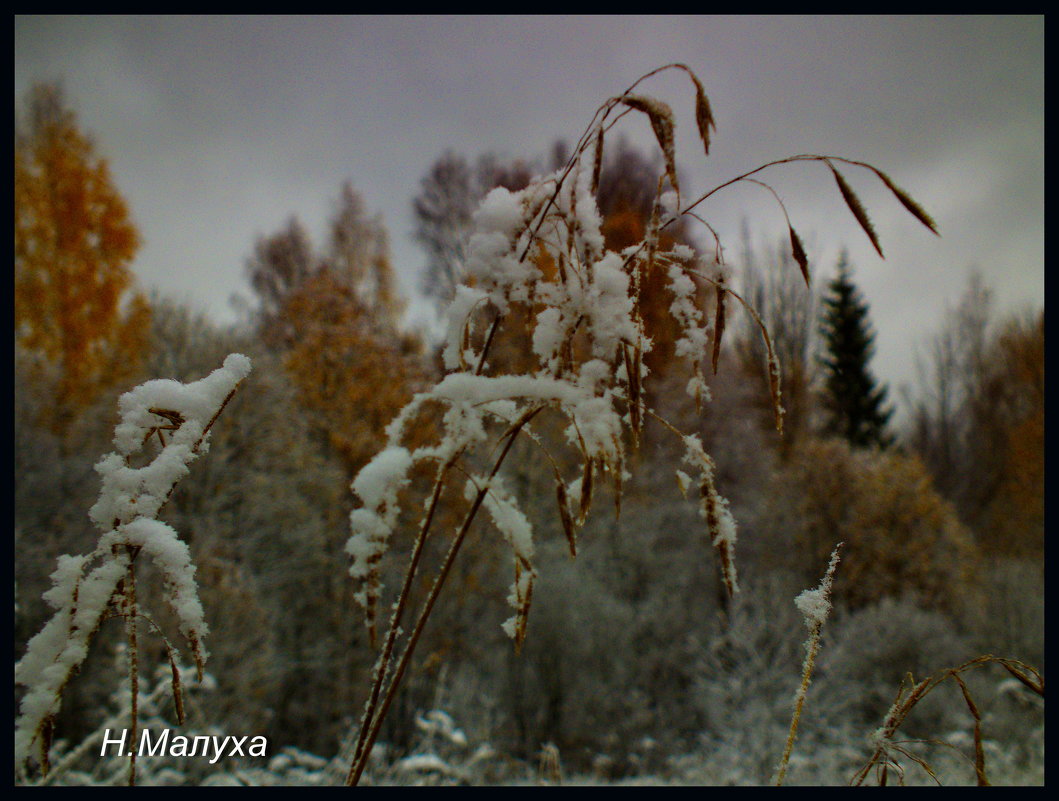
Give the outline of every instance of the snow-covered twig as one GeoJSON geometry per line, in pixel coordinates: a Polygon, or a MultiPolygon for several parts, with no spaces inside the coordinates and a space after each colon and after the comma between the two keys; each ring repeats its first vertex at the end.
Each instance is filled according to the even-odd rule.
{"type": "MultiPolygon", "coordinates": [[[[208,449],[210,428],[251,368],[250,359],[240,354],[230,354],[220,369],[190,385],[167,379],[147,381],[119,398],[120,421],[113,436],[116,450],[95,465],[102,478],[102,493],[88,515],[102,532],[97,548],[89,555],[61,556],[52,577],[53,587],[42,596],[56,612],[29,644],[25,655],[15,666],[15,683],[26,687],[15,728],[15,768],[21,771],[36,744],[43,772],[47,773],[50,730],[66,686],[86,658],[91,641],[111,608],[125,619],[130,649],[130,678],[133,695],[132,722],[135,740],[136,658],[136,623],[139,613],[135,598],[135,560],[145,552],[163,574],[166,596],[194,658],[200,679],[208,654],[202,641],[209,631],[197,591],[189,549],[170,526],[156,519],[178,482],[189,471],[188,465],[208,449]],[[133,467],[130,460],[156,437],[162,448],[145,466],[133,467]]],[[[130,761],[130,783],[134,781],[134,762],[130,761]]]]}

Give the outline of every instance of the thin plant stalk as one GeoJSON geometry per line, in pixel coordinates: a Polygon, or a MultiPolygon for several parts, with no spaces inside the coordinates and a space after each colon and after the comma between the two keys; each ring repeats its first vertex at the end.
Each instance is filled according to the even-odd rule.
{"type": "Polygon", "coordinates": [[[129,752],[128,786],[136,786],[136,757],[137,753],[139,676],[138,654],[136,581],[134,557],[131,547],[125,546],[130,552],[130,559],[124,584],[127,644],[128,654],[130,699],[131,745],[129,752]]]}
{"type": "Polygon", "coordinates": [[[864,785],[874,768],[879,785],[885,785],[891,768],[902,778],[903,770],[893,755],[900,755],[917,764],[937,780],[926,761],[914,754],[893,738],[912,710],[926,695],[950,678],[957,684],[974,722],[975,772],[978,785],[988,785],[980,715],[961,674],[992,664],[998,664],[1043,701],[1045,688],[1043,676],[1037,669],[1018,660],[987,655],[983,655],[954,668],[947,669],[918,682],[909,675],[899,689],[897,697],[880,726],[868,739],[874,744],[874,751],[865,765],[850,780],[850,785],[864,785]],[[906,683],[909,688],[906,695],[906,683]]]}
{"type": "MultiPolygon", "coordinates": [[[[451,460],[442,467],[436,477],[431,500],[414,545],[410,563],[396,604],[382,652],[378,661],[379,676],[385,677],[388,673],[389,666],[399,631],[400,621],[408,599],[424,545],[444,486],[445,475],[452,464],[451,460]]],[[[365,708],[362,725],[354,751],[354,763],[359,760],[369,728],[366,724],[373,720],[376,705],[380,694],[383,681],[378,680],[373,683],[372,690],[365,708]]]]}
{"type": "MultiPolygon", "coordinates": [[[[350,771],[347,777],[347,784],[355,784],[363,770],[363,763],[354,780],[354,766],[361,764],[365,749],[365,743],[383,685],[388,674],[397,638],[400,632],[400,622],[410,594],[413,581],[416,574],[423,547],[427,538],[445,482],[447,472],[462,454],[462,450],[451,457],[438,472],[432,492],[432,497],[415,542],[411,559],[393,614],[382,653],[377,663],[377,672],[362,719],[362,723],[355,748],[350,771]]],[[[490,327],[475,373],[480,374],[485,364],[486,357],[503,315],[496,315],[490,327]]],[[[518,425],[519,429],[529,421],[528,417],[518,425]]],[[[367,745],[368,752],[375,741],[372,736],[372,743],[367,745]]],[[[380,715],[384,718],[388,702],[380,715]]]]}
{"type": "MultiPolygon", "coordinates": [[[[477,492],[460,528],[452,542],[396,667],[376,716],[372,718],[366,714],[358,740],[359,746],[352,762],[346,784],[354,787],[358,784],[369,759],[372,748],[423,630],[466,536],[489,490],[488,480],[477,492]]],[[[507,433],[507,441],[497,458],[489,475],[489,479],[494,478],[503,464],[519,432],[544,407],[538,406],[523,416],[507,433]]],[[[401,598],[389,631],[387,639],[391,647],[397,636],[397,621],[407,601],[407,592],[401,598]]],[[[372,696],[377,700],[388,671],[380,664],[373,683],[372,696]]],[[[429,522],[421,530],[420,547],[425,540],[429,522]]],[[[440,492],[441,475],[435,487],[435,498],[440,492]]],[[[406,585],[411,584],[411,570],[406,579],[406,585]]]]}
{"type": "Polygon", "coordinates": [[[826,573],[817,589],[803,592],[795,599],[795,603],[803,614],[809,633],[806,643],[806,657],[803,664],[801,683],[796,695],[794,709],[784,752],[781,759],[775,782],[776,786],[782,786],[797,734],[799,723],[819,648],[822,627],[831,608],[830,593],[842,543],[834,548],[826,573]]]}
{"type": "Polygon", "coordinates": [[[782,786],[796,737],[807,689],[811,681],[811,677],[819,647],[819,632],[817,629],[815,636],[811,636],[808,654],[803,666],[801,685],[799,689],[784,751],[775,782],[776,786],[782,786]]]}

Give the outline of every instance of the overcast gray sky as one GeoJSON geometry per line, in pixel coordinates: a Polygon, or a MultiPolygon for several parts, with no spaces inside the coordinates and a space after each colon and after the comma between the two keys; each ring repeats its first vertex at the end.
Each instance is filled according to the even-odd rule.
{"type": "MultiPolygon", "coordinates": [[[[83,127],[93,134],[146,240],[134,266],[142,285],[200,308],[221,321],[234,319],[229,296],[248,292],[242,268],[257,236],[271,233],[296,214],[318,240],[342,181],[348,178],[389,229],[397,269],[410,296],[426,259],[412,240],[411,201],[431,163],[448,148],[474,158],[487,151],[528,159],[544,155],[557,137],[576,141],[598,105],[656,66],[679,60],[700,75],[718,125],[708,160],[696,140],[690,83],[678,73],[654,79],[641,88],[669,102],[676,114],[683,195],[689,198],[766,161],[803,152],[841,156],[873,163],[922,202],[939,223],[940,239],[915,222],[867,172],[846,171],[874,221],[887,259],[881,262],[845,208],[826,169],[810,164],[780,166],[760,175],[782,195],[822,277],[830,274],[841,248],[847,246],[878,332],[875,371],[895,391],[914,378],[913,354],[937,330],[945,308],[955,305],[973,268],[981,271],[1001,310],[1043,306],[1044,17],[351,17],[325,18],[15,17],[15,98],[36,81],[61,79],[83,127]]],[[[732,258],[740,251],[740,222],[747,217],[757,239],[785,232],[782,215],[764,191],[747,185],[720,193],[700,210],[719,231],[732,258]]],[[[636,121],[626,130],[646,148],[653,142],[646,122],[636,121]]]]}

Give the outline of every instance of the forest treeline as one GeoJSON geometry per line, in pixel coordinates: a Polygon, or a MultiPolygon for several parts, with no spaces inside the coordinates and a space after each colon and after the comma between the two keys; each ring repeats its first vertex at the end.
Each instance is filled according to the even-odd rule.
{"type": "MultiPolygon", "coordinates": [[[[647,403],[706,444],[739,529],[741,594],[728,599],[699,519],[663,466],[681,457],[649,421],[634,458],[639,465],[614,514],[612,489],[602,486],[573,561],[555,513],[551,467],[526,443],[504,475],[537,532],[539,587],[520,654],[503,632],[511,556],[484,526],[472,531],[477,557],[457,564],[379,738],[397,754],[410,753],[423,735],[425,714],[443,709],[469,737],[515,759],[533,761],[548,742],[569,766],[613,776],[660,770],[682,755],[703,753],[702,781],[739,771],[768,778],[785,737],[804,639],[792,597],[817,583],[835,543],[845,543],[834,585],[835,618],[827,630],[799,741],[832,754],[837,770],[856,763],[856,748],[881,719],[906,673],[924,676],[989,652],[1044,667],[1044,309],[998,317],[987,285],[973,275],[920,354],[919,380],[900,397],[906,413],[895,423],[894,400],[871,370],[873,334],[868,303],[857,288],[854,264],[814,265],[808,284],[786,243],[743,238],[740,249],[697,240],[681,225],[671,225],[660,248],[682,244],[724,264],[727,281],[759,309],[780,365],[785,435],[776,434],[766,358],[756,322],[730,307],[729,336],[704,370],[708,391],[695,403],[674,371],[677,330],[648,355],[647,403]]],[[[17,114],[15,145],[15,660],[49,616],[42,595],[60,555],[90,552],[98,536],[87,516],[101,489],[94,465],[111,449],[119,395],[148,378],[199,379],[234,352],[249,355],[255,369],[213,430],[210,450],[174,492],[162,516],[190,546],[210,630],[208,671],[216,683],[191,722],[332,756],[354,729],[375,657],[344,551],[354,499],[349,482],[385,442],[384,428],[406,402],[443,375],[436,343],[407,325],[385,226],[350,180],[337,187],[325,238],[314,242],[298,218],[248,244],[244,272],[252,299],[240,324],[225,328],[183,304],[143,293],[132,270],[140,240],[135,217],[57,86],[37,86],[17,114]]],[[[494,186],[516,190],[567,160],[561,143],[544,159],[443,153],[423,176],[413,208],[424,262],[422,291],[443,309],[455,290],[476,206],[494,186]]],[[[618,140],[607,149],[597,187],[605,246],[616,251],[644,239],[664,165],[618,140]]],[[[121,626],[105,624],[93,657],[67,691],[55,735],[77,743],[114,711],[121,626]]],[[[938,703],[910,726],[924,738],[967,725],[965,706],[938,703]]],[[[1029,714],[1003,695],[986,695],[995,728],[1017,740],[1029,714]]],[[[674,299],[662,274],[644,279],[644,313],[662,318],[674,299]]],[[[438,533],[423,557],[440,561],[462,497],[442,498],[438,533]]],[[[400,576],[412,542],[408,536],[383,558],[383,574],[400,576]]],[[[529,356],[509,339],[490,358],[517,370],[529,356]]],[[[165,664],[165,645],[143,635],[141,663],[165,664]]],[[[543,272],[561,269],[542,249],[535,262],[543,272]]]]}

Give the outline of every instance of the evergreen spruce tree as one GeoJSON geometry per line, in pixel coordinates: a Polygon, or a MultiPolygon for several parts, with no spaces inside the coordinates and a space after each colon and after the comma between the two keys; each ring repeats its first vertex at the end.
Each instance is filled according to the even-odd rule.
{"type": "Polygon", "coordinates": [[[894,410],[886,407],[887,386],[878,385],[869,368],[869,362],[874,353],[874,335],[868,316],[869,309],[852,281],[848,256],[844,251],[839,260],[837,277],[830,282],[823,301],[823,311],[820,330],[823,339],[824,353],[820,360],[825,372],[824,406],[826,415],[825,428],[827,432],[844,438],[855,447],[888,447],[894,441],[885,428],[894,410]]]}

